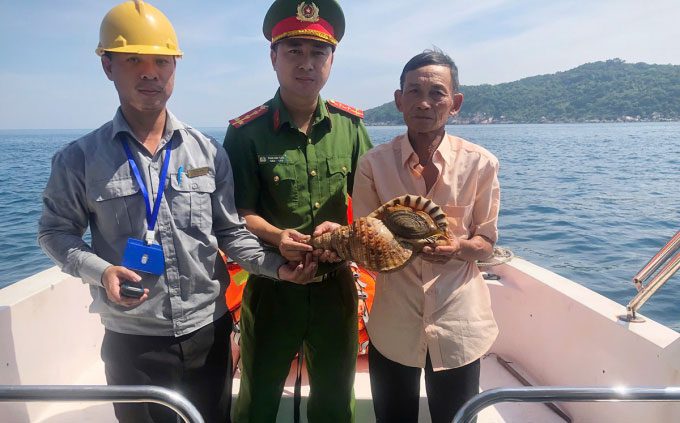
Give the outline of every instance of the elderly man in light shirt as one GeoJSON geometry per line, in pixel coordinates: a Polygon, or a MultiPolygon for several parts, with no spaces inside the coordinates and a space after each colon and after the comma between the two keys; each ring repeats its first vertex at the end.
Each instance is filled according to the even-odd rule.
{"type": "Polygon", "coordinates": [[[395,91],[395,102],[408,128],[407,133],[371,150],[359,161],[353,198],[355,217],[365,216],[387,201],[405,194],[425,196],[441,206],[447,215],[452,236],[451,245],[425,248],[423,254],[398,271],[379,275],[368,328],[371,341],[369,349],[369,369],[376,416],[379,422],[417,421],[421,369],[425,368],[425,378],[429,407],[433,422],[450,422],[461,405],[479,391],[480,357],[487,352],[497,336],[498,329],[492,313],[488,289],[474,261],[491,255],[497,236],[497,221],[499,206],[498,160],[484,148],[445,132],[447,120],[459,112],[464,96],[459,91],[457,68],[453,61],[440,50],[423,52],[412,58],[403,69],[400,80],[400,89],[395,91]]]}

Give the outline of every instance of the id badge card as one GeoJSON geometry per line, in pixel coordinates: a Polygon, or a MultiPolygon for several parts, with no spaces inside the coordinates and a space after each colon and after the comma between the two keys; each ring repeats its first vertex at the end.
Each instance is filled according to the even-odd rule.
{"type": "Polygon", "coordinates": [[[157,244],[146,244],[144,241],[132,238],[129,238],[123,255],[122,266],[131,269],[160,276],[164,273],[165,260],[163,251],[161,246],[157,244]]]}

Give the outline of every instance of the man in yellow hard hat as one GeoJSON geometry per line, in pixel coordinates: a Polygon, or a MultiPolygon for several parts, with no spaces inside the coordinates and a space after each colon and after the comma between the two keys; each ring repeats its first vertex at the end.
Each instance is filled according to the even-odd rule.
{"type": "MultiPolygon", "coordinates": [[[[352,192],[354,175],[359,157],[372,146],[362,120],[364,112],[335,101],[322,99],[319,94],[329,77],[336,47],[344,35],[345,21],[341,6],[334,0],[277,0],[270,6],[263,23],[263,34],[270,43],[270,58],[279,83],[279,89],[272,100],[231,121],[224,142],[234,168],[237,207],[245,218],[249,229],[269,244],[276,246],[284,257],[294,261],[304,261],[311,253],[312,247],[306,243],[311,234],[322,231],[322,222],[329,221],[346,224],[348,195],[352,192]]],[[[352,391],[357,350],[357,294],[352,273],[346,263],[319,262],[316,277],[304,286],[251,275],[244,290],[241,319],[241,385],[233,416],[236,422],[275,422],[285,379],[295,355],[303,347],[311,389],[307,407],[307,417],[310,422],[349,422],[354,420],[352,391]]],[[[320,259],[333,259],[329,252],[324,252],[320,259]]]]}
{"type": "MultiPolygon", "coordinates": [[[[66,146],[54,156],[51,175],[43,196],[43,212],[39,224],[39,243],[46,253],[65,271],[89,284],[93,299],[90,311],[99,313],[105,329],[101,352],[109,385],[158,385],[176,390],[193,402],[207,422],[228,422],[231,402],[230,335],[232,323],[224,299],[226,286],[214,278],[218,247],[249,271],[275,278],[302,282],[313,275],[301,266],[287,264],[278,253],[265,253],[258,239],[247,231],[234,206],[231,167],[223,147],[173,116],[165,107],[172,93],[177,57],[182,56],[172,24],[158,9],[141,1],[128,1],[113,8],[102,20],[98,50],[104,71],[117,90],[121,104],[112,121],[66,146]],[[85,243],[82,237],[89,226],[92,244],[85,243]]],[[[116,416],[121,422],[176,422],[176,413],[162,406],[143,404],[114,404],[116,416]]]]}

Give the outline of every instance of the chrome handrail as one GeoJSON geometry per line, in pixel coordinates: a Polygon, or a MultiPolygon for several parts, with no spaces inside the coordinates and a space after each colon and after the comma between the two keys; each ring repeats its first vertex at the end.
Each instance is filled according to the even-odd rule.
{"type": "Polygon", "coordinates": [[[495,388],[480,393],[465,403],[454,416],[453,423],[467,423],[486,407],[503,402],[550,402],[554,401],[571,402],[618,401],[680,401],[680,387],[645,388],[627,387],[616,388],[596,387],[571,387],[537,386],[535,387],[513,388],[495,388]]]}
{"type": "Polygon", "coordinates": [[[624,316],[619,316],[619,319],[628,322],[641,322],[645,319],[638,318],[636,314],[640,307],[662,286],[680,269],[680,252],[669,260],[668,258],[680,249],[680,230],[673,237],[633,278],[633,282],[638,292],[626,307],[628,313],[624,316]],[[667,259],[667,262],[664,266],[650,281],[645,287],[642,283],[653,274],[667,259]]]}
{"type": "Polygon", "coordinates": [[[186,423],[204,423],[204,419],[194,405],[182,395],[172,390],[156,386],[147,385],[137,386],[70,385],[47,386],[43,385],[0,385],[0,402],[38,402],[42,401],[51,402],[89,402],[102,401],[118,403],[133,403],[150,402],[160,404],[174,410],[186,423]]]}
{"type": "Polygon", "coordinates": [[[680,231],[678,231],[666,245],[634,276],[633,281],[638,291],[643,289],[642,283],[652,274],[656,271],[661,264],[676,251],[680,248],[680,231]]]}

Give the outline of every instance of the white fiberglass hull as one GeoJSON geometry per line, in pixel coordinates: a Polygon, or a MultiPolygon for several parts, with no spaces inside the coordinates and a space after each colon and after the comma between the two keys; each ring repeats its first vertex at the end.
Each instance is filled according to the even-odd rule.
{"type": "MultiPolygon", "coordinates": [[[[499,281],[489,281],[494,312],[500,328],[500,335],[482,366],[481,390],[505,386],[521,386],[520,382],[499,364],[497,358],[512,362],[514,367],[535,385],[576,386],[628,386],[651,387],[680,386],[680,334],[649,319],[642,323],[621,323],[616,316],[626,313],[624,307],[580,285],[521,259],[489,269],[501,277],[499,281]]],[[[90,301],[89,290],[77,280],[52,268],[0,290],[0,384],[21,385],[105,384],[99,352],[103,330],[98,316],[86,312],[90,301]]],[[[564,403],[559,406],[576,422],[680,422],[680,403],[608,403],[564,403]]],[[[111,404],[71,403],[0,403],[2,422],[115,422],[111,404]]],[[[478,422],[560,422],[559,416],[541,404],[515,404],[502,404],[484,411],[478,422]]],[[[357,399],[357,422],[374,422],[365,360],[359,359],[355,388],[357,399]]],[[[280,421],[292,421],[292,384],[288,382],[281,405],[280,421]]],[[[421,421],[429,421],[424,390],[422,388],[421,421]]],[[[309,391],[303,386],[303,395],[309,391]]]]}

